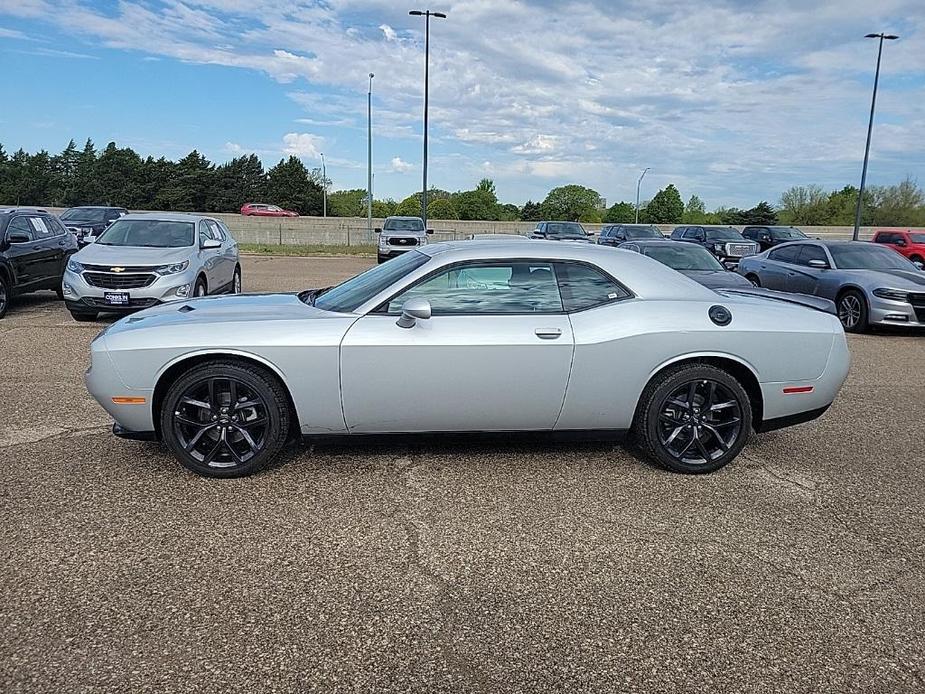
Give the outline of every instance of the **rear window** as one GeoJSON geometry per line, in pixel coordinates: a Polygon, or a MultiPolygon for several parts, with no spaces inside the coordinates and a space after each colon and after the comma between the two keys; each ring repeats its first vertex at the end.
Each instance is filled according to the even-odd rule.
{"type": "Polygon", "coordinates": [[[564,309],[568,312],[580,311],[629,297],[631,293],[600,271],[589,266],[575,263],[557,263],[556,270],[564,309]]]}

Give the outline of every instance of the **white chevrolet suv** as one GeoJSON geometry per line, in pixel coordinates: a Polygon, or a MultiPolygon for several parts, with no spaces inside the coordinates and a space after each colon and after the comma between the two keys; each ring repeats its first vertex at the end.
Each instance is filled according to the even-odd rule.
{"type": "Polygon", "coordinates": [[[106,229],[96,240],[70,257],[63,276],[62,291],[68,309],[76,321],[91,321],[101,312],[126,313],[168,302],[213,294],[241,293],[241,273],[237,244],[224,224],[214,218],[182,213],[143,213],[123,216],[106,229]]]}
{"type": "Polygon", "coordinates": [[[418,217],[391,216],[386,219],[382,228],[376,228],[375,232],[379,235],[377,250],[378,263],[382,263],[391,258],[416,248],[427,243],[427,234],[433,234],[433,229],[426,229],[423,220],[418,217]]]}

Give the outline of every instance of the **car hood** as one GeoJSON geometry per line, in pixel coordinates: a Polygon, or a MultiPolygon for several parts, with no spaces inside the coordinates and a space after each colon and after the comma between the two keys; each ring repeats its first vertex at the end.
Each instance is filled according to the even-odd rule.
{"type": "Polygon", "coordinates": [[[577,235],[557,235],[544,237],[548,240],[559,241],[565,241],[591,243],[595,242],[593,238],[575,234],[577,235]]]}
{"type": "Polygon", "coordinates": [[[684,275],[711,289],[751,287],[753,285],[749,281],[742,276],[730,271],[722,270],[678,270],[684,275]]]}
{"type": "Polygon", "coordinates": [[[66,220],[62,219],[60,220],[65,226],[72,227],[87,227],[100,228],[106,226],[106,222],[95,220],[95,221],[72,218],[66,220]]]}
{"type": "Polygon", "coordinates": [[[343,318],[345,314],[330,313],[309,305],[300,300],[298,294],[249,294],[241,295],[208,297],[171,302],[141,311],[118,321],[105,331],[108,336],[125,332],[177,326],[190,327],[214,326],[218,324],[240,323],[252,325],[257,322],[299,320],[310,318],[343,318]]]}
{"type": "Polygon", "coordinates": [[[380,234],[381,236],[389,238],[396,237],[408,237],[421,238],[426,236],[426,232],[422,230],[421,231],[399,230],[383,230],[380,234]]]}
{"type": "Polygon", "coordinates": [[[181,262],[191,256],[195,250],[193,246],[176,248],[152,248],[121,246],[111,246],[94,243],[87,246],[78,252],[74,257],[77,262],[100,265],[119,265],[158,266],[181,262]]]}
{"type": "Polygon", "coordinates": [[[921,290],[925,287],[925,272],[916,270],[889,270],[885,271],[871,270],[840,270],[846,278],[855,278],[858,282],[872,287],[874,285],[891,288],[921,290]]]}

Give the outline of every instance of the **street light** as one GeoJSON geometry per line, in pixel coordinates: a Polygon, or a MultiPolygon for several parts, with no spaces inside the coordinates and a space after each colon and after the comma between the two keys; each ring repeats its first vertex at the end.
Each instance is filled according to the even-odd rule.
{"type": "Polygon", "coordinates": [[[873,33],[865,35],[865,38],[879,38],[879,44],[878,54],[872,98],[869,123],[860,185],[856,207],[855,223],[853,233],[853,240],[858,240],[861,219],[863,194],[865,185],[872,131],[882,53],[884,40],[894,40],[900,37],[896,35],[886,34],[882,33],[873,33]]]}
{"type": "Polygon", "coordinates": [[[437,12],[413,10],[408,13],[412,16],[425,16],[425,81],[424,104],[423,149],[423,181],[422,204],[422,218],[426,229],[427,222],[427,177],[428,155],[428,113],[429,91],[429,28],[431,16],[438,18],[446,18],[446,14],[437,12]]]}
{"type": "Polygon", "coordinates": [[[320,153],[321,160],[322,164],[322,173],[323,195],[323,218],[324,216],[326,219],[327,197],[326,195],[327,183],[325,161],[323,153],[320,153]]]}
{"type": "Polygon", "coordinates": [[[646,173],[652,167],[646,167],[643,171],[638,180],[637,185],[636,199],[635,214],[635,223],[639,223],[639,207],[640,189],[641,183],[646,173]]]}
{"type": "Polygon", "coordinates": [[[372,83],[375,74],[371,72],[369,76],[368,101],[368,176],[367,199],[368,235],[367,240],[372,240],[372,138],[371,105],[372,83]]]}

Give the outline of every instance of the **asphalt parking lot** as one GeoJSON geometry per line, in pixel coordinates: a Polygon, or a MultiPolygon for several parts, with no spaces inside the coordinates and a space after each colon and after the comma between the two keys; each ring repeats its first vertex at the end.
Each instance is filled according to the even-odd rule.
{"type": "MultiPolygon", "coordinates": [[[[106,414],[87,395],[82,382],[89,342],[102,326],[75,323],[50,291],[17,301],[0,327],[0,690],[40,692],[480,691],[925,692],[925,336],[903,334],[851,336],[852,374],[834,408],[817,423],[756,437],[737,461],[713,476],[689,477],[668,474],[611,443],[553,443],[521,440],[302,445],[290,449],[283,464],[252,478],[221,482],[187,474],[159,445],[113,439],[106,414]]],[[[329,284],[372,263],[364,258],[250,258],[244,264],[245,291],[291,290],[329,284]]]]}

